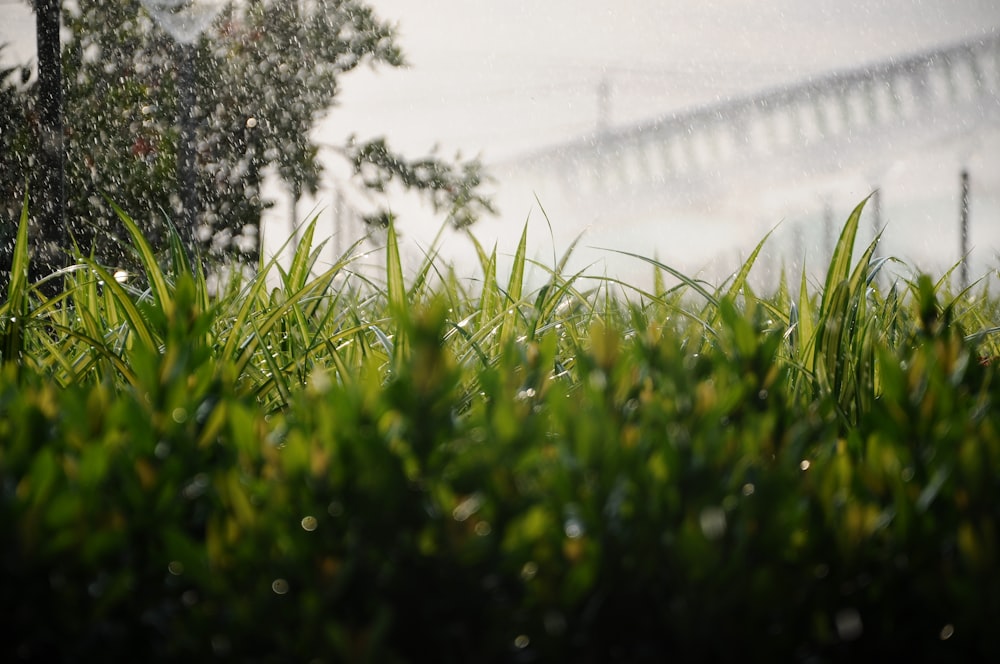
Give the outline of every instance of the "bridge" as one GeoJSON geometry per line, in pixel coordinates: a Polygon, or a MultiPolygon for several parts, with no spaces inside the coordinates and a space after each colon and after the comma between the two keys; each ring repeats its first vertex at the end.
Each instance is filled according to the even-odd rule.
{"type": "Polygon", "coordinates": [[[709,195],[734,172],[783,163],[807,164],[815,172],[832,172],[905,136],[923,141],[950,132],[970,132],[983,123],[995,123],[1000,116],[1000,36],[992,36],[877,64],[857,70],[836,72],[795,84],[660,117],[641,124],[604,131],[495,165],[495,171],[531,183],[532,188],[549,196],[572,197],[580,209],[597,210],[608,196],[644,197],[656,192],[657,199],[681,183],[686,196],[699,193],[709,195]]]}

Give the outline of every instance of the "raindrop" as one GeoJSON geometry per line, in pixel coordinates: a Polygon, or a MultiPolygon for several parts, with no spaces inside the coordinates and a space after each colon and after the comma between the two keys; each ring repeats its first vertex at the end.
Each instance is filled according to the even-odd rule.
{"type": "Polygon", "coordinates": [[[861,636],[863,632],[863,626],[861,617],[858,611],[853,608],[839,610],[835,616],[835,624],[838,635],[843,641],[851,641],[855,640],[861,636]]]}
{"type": "Polygon", "coordinates": [[[530,581],[537,575],[538,567],[536,563],[532,561],[528,561],[523,565],[520,574],[523,581],[530,581]]]}
{"type": "Polygon", "coordinates": [[[214,652],[218,655],[228,655],[231,650],[231,644],[228,638],[223,635],[216,635],[211,638],[211,645],[214,652]]]}
{"type": "Polygon", "coordinates": [[[278,578],[273,581],[271,587],[273,592],[279,595],[283,595],[289,593],[289,585],[287,581],[282,578],[278,578]]]}
{"type": "Polygon", "coordinates": [[[566,536],[571,539],[576,539],[582,536],[586,532],[582,523],[577,517],[571,517],[564,523],[564,531],[566,536]]]}
{"type": "Polygon", "coordinates": [[[185,606],[190,607],[197,603],[198,599],[197,593],[193,590],[189,590],[184,592],[181,596],[181,601],[185,606]]]}
{"type": "Polygon", "coordinates": [[[809,469],[811,465],[809,461],[807,460],[802,460],[799,465],[800,469],[804,471],[808,470],[809,469]]]}
{"type": "Polygon", "coordinates": [[[941,640],[948,640],[953,636],[954,632],[954,626],[951,624],[947,624],[942,627],[939,636],[941,640]]]}
{"type": "Polygon", "coordinates": [[[252,117],[248,117],[245,123],[246,128],[251,129],[255,128],[258,124],[257,119],[251,116],[252,117]]]}
{"type": "Polygon", "coordinates": [[[720,538],[725,533],[726,527],[726,518],[724,510],[719,507],[707,507],[702,510],[699,517],[699,523],[705,537],[712,540],[720,538]]]}
{"type": "Polygon", "coordinates": [[[530,643],[530,638],[526,635],[522,634],[517,636],[514,640],[514,644],[516,648],[521,649],[525,649],[530,643]]]}
{"type": "Polygon", "coordinates": [[[452,516],[456,521],[463,522],[476,513],[480,508],[482,504],[482,496],[478,493],[474,493],[460,503],[453,509],[452,516]]]}
{"type": "Polygon", "coordinates": [[[187,411],[183,408],[177,407],[172,412],[172,419],[177,423],[184,423],[187,419],[188,415],[187,411]]]}
{"type": "Polygon", "coordinates": [[[557,611],[551,610],[545,613],[543,620],[545,629],[547,633],[556,636],[560,636],[565,632],[567,625],[567,621],[563,614],[557,611]]]}
{"type": "Polygon", "coordinates": [[[49,579],[50,585],[52,588],[57,590],[63,588],[66,584],[66,578],[61,574],[55,573],[51,573],[49,579]]]}
{"type": "Polygon", "coordinates": [[[184,498],[191,500],[201,496],[207,489],[210,483],[207,475],[203,473],[198,473],[182,490],[182,494],[184,498]]]}
{"type": "Polygon", "coordinates": [[[603,370],[598,369],[591,372],[589,376],[589,382],[592,388],[596,390],[602,390],[606,388],[607,384],[607,378],[603,370]]]}
{"type": "Polygon", "coordinates": [[[163,441],[159,441],[154,448],[154,454],[157,458],[161,459],[165,459],[169,455],[171,450],[171,446],[167,443],[163,441]]]}
{"type": "Polygon", "coordinates": [[[128,272],[124,270],[116,270],[113,276],[116,282],[120,284],[126,284],[130,276],[128,272]]]}
{"type": "Polygon", "coordinates": [[[534,398],[536,395],[536,391],[532,388],[528,388],[518,392],[516,396],[516,401],[525,401],[534,398]]]}
{"type": "Polygon", "coordinates": [[[751,483],[745,483],[742,488],[742,494],[746,497],[752,496],[755,491],[755,486],[751,483]]]}
{"type": "Polygon", "coordinates": [[[182,563],[178,561],[171,561],[168,565],[168,570],[172,575],[177,576],[181,575],[184,571],[184,567],[182,563]]]}
{"type": "Polygon", "coordinates": [[[489,535],[493,531],[489,523],[485,521],[480,521],[475,525],[474,530],[477,536],[484,537],[489,535]]]}
{"type": "Polygon", "coordinates": [[[315,531],[318,525],[318,522],[316,518],[312,516],[305,516],[301,521],[301,527],[308,532],[315,531]]]}

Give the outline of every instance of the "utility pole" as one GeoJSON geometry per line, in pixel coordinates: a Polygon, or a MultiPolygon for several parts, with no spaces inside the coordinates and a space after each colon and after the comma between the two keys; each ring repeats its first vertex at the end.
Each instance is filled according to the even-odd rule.
{"type": "Polygon", "coordinates": [[[597,132],[600,137],[606,134],[609,128],[610,122],[611,84],[606,76],[600,80],[597,90],[598,100],[597,132]]]}
{"type": "Polygon", "coordinates": [[[969,178],[969,174],[967,170],[963,169],[960,175],[961,196],[960,203],[960,241],[961,263],[961,285],[963,289],[969,287],[969,274],[968,261],[969,247],[968,243],[969,201],[970,191],[969,178]]]}
{"type": "Polygon", "coordinates": [[[38,190],[32,194],[37,223],[36,253],[35,262],[37,268],[50,272],[62,266],[56,265],[60,239],[64,223],[65,193],[64,180],[64,141],[60,33],[60,20],[61,0],[35,0],[37,52],[38,62],[38,115],[40,127],[39,182],[38,190]]]}
{"type": "Polygon", "coordinates": [[[300,227],[298,220],[298,204],[302,195],[301,183],[296,179],[290,184],[289,221],[289,227],[293,238],[293,243],[291,247],[293,254],[297,249],[300,241],[300,237],[299,233],[300,227]]]}
{"type": "Polygon", "coordinates": [[[872,225],[873,239],[878,236],[882,225],[882,219],[881,190],[876,186],[872,188],[871,202],[872,214],[872,225]]]}
{"type": "Polygon", "coordinates": [[[339,186],[335,186],[334,220],[333,237],[334,260],[338,260],[342,255],[343,248],[345,243],[344,212],[344,204],[342,191],[339,186]]]}
{"type": "Polygon", "coordinates": [[[197,226],[199,215],[199,205],[197,191],[196,156],[196,126],[194,116],[196,100],[196,88],[195,70],[197,50],[194,43],[179,43],[174,44],[178,52],[178,109],[180,136],[177,152],[177,177],[182,202],[181,235],[192,249],[197,246],[197,226]]]}
{"type": "Polygon", "coordinates": [[[823,261],[828,262],[832,259],[833,251],[835,244],[835,235],[833,207],[829,201],[825,201],[823,209],[823,244],[824,254],[823,261]]]}

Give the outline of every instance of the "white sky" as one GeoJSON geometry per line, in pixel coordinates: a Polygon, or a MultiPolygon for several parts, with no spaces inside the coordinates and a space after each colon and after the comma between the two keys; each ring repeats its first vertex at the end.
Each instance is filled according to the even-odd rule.
{"type": "MultiPolygon", "coordinates": [[[[425,150],[435,143],[492,160],[592,130],[598,119],[597,87],[604,78],[611,86],[610,121],[620,124],[837,69],[850,68],[1000,29],[1000,2],[992,0],[562,0],[370,0],[378,15],[398,26],[399,40],[412,66],[404,70],[359,70],[344,78],[340,107],[329,116],[327,138],[334,143],[354,132],[364,136],[386,133],[405,150],[425,150]]],[[[13,44],[7,56],[32,57],[35,25],[27,0],[0,0],[0,41],[13,44]]]]}
{"type": "Polygon", "coordinates": [[[612,88],[610,116],[613,123],[625,123],[777,84],[797,81],[808,74],[853,67],[967,38],[1000,27],[1000,3],[995,0],[709,0],[506,0],[502,2],[467,0],[375,0],[373,4],[383,18],[398,22],[401,42],[411,61],[411,70],[356,74],[344,79],[343,106],[330,117],[331,129],[364,134],[388,132],[409,149],[420,149],[436,140],[474,154],[481,149],[489,160],[589,131],[597,124],[597,85],[606,77],[612,88]]]}

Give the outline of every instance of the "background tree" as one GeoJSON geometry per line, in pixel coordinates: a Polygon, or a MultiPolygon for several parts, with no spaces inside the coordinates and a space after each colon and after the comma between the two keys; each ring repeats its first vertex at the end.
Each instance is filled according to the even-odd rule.
{"type": "MultiPolygon", "coordinates": [[[[34,155],[34,147],[25,128],[28,124],[28,108],[24,103],[26,95],[26,85],[31,75],[31,69],[25,66],[1,65],[0,70],[0,157],[4,166],[0,170],[0,212],[5,220],[19,214],[24,193],[25,175],[28,165],[28,157],[34,155]]],[[[0,244],[5,244],[13,238],[14,230],[4,223],[0,228],[0,244]]],[[[0,44],[0,62],[6,60],[4,52],[8,45],[0,44]]]]}
{"type": "MultiPolygon", "coordinates": [[[[27,183],[26,175],[34,166],[34,157],[37,153],[36,145],[27,129],[29,125],[29,108],[25,103],[28,95],[26,86],[31,74],[30,68],[19,66],[0,66],[0,287],[5,291],[9,279],[10,263],[18,219],[21,211],[27,183]]],[[[0,62],[5,60],[4,53],[5,45],[0,44],[0,62]]]]}
{"type": "MultiPolygon", "coordinates": [[[[197,188],[200,210],[196,237],[205,256],[255,259],[262,211],[272,203],[260,195],[265,170],[272,169],[296,196],[317,192],[323,171],[310,131],[335,104],[340,77],[362,64],[399,66],[405,63],[391,26],[378,18],[369,6],[357,0],[314,0],[304,3],[281,0],[249,0],[231,4],[197,46],[196,156],[197,188]]],[[[174,41],[153,24],[137,0],[102,2],[83,0],[63,12],[63,23],[70,35],[63,48],[66,142],[67,218],[73,237],[86,252],[92,247],[101,261],[127,265],[116,237],[118,225],[105,195],[131,214],[154,242],[161,242],[171,220],[181,218],[175,165],[178,136],[176,122],[177,76],[174,41]]],[[[455,226],[468,225],[493,207],[482,191],[483,173],[479,162],[445,161],[432,156],[412,161],[392,152],[382,138],[364,141],[351,138],[341,152],[355,170],[359,187],[380,189],[392,180],[425,193],[455,226]]],[[[7,73],[0,116],[12,116],[17,129],[0,134],[1,157],[5,181],[29,180],[37,175],[29,155],[38,135],[33,86],[17,86],[7,73]]],[[[20,202],[18,187],[4,184],[5,219],[20,202]]],[[[377,209],[364,216],[369,223],[384,223],[388,213],[377,209]]]]}

